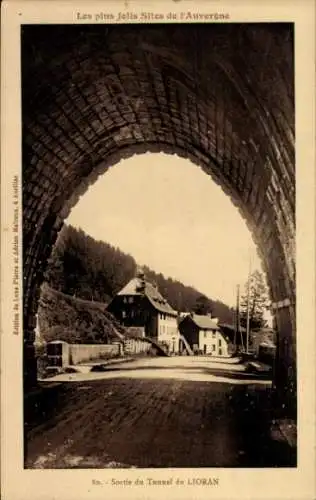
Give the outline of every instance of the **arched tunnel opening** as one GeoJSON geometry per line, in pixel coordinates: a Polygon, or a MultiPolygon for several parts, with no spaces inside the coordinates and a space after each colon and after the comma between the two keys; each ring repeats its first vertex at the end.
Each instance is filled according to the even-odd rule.
{"type": "Polygon", "coordinates": [[[200,167],[217,182],[231,199],[245,219],[260,253],[263,268],[267,277],[278,336],[278,350],[275,375],[278,403],[288,414],[296,411],[296,396],[295,173],[294,59],[292,24],[261,24],[114,25],[24,25],[21,32],[22,68],[23,211],[23,275],[24,385],[26,391],[36,384],[36,362],[34,352],[34,338],[40,289],[47,262],[58,234],[71,210],[90,185],[109,168],[123,159],[147,152],[162,152],[187,158],[200,167]]]}

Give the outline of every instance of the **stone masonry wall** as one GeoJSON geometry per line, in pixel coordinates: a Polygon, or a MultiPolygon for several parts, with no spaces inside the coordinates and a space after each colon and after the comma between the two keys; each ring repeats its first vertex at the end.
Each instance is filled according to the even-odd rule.
{"type": "Polygon", "coordinates": [[[246,221],[258,246],[274,303],[286,300],[288,304],[282,312],[276,311],[283,362],[280,369],[284,380],[295,370],[295,161],[293,35],[291,26],[286,24],[199,24],[186,25],[58,26],[25,26],[22,30],[23,196],[24,302],[25,352],[31,352],[39,291],[46,263],[59,230],[71,209],[89,186],[110,167],[124,158],[149,151],[161,151],[190,159],[216,181],[231,199],[246,221]]]}

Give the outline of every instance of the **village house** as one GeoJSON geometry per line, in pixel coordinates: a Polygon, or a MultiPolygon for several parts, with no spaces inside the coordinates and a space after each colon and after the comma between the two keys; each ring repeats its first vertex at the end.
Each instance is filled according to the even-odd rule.
{"type": "Polygon", "coordinates": [[[180,321],[179,326],[180,333],[186,340],[190,346],[193,352],[207,355],[220,356],[227,356],[230,354],[229,349],[230,339],[224,335],[219,326],[217,318],[212,318],[208,315],[200,315],[192,313],[187,315],[180,321]]]}
{"type": "Polygon", "coordinates": [[[266,327],[262,328],[251,332],[251,347],[252,351],[256,358],[260,359],[261,361],[269,363],[273,363],[276,356],[276,346],[277,342],[276,333],[272,328],[266,327]]]}
{"type": "Polygon", "coordinates": [[[270,347],[276,346],[276,335],[275,331],[271,328],[267,327],[262,328],[251,331],[251,340],[252,348],[255,354],[258,355],[259,353],[260,346],[272,346],[270,347]]]}
{"type": "Polygon", "coordinates": [[[143,271],[139,269],[135,277],[127,283],[124,287],[113,299],[108,306],[107,310],[115,316],[120,323],[126,327],[138,327],[138,332],[142,332],[142,335],[150,338],[161,344],[165,345],[169,353],[178,353],[180,337],[178,328],[177,317],[177,312],[169,305],[167,301],[159,292],[157,286],[146,279],[143,271]]]}
{"type": "Polygon", "coordinates": [[[240,325],[237,333],[236,326],[228,323],[218,322],[218,325],[222,334],[226,341],[228,347],[227,348],[229,355],[237,351],[241,351],[241,352],[245,351],[246,343],[246,329],[240,325]]]}

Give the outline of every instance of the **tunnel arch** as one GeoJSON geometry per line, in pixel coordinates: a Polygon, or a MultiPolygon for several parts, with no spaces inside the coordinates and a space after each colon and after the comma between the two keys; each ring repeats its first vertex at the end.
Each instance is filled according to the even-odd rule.
{"type": "MultiPolygon", "coordinates": [[[[190,159],[207,173],[223,188],[245,219],[259,249],[274,306],[279,338],[279,378],[287,389],[295,389],[295,155],[293,47],[292,25],[286,24],[189,24],[185,25],[73,25],[23,26],[22,31],[23,198],[23,236],[25,361],[31,356],[37,306],[44,269],[59,230],[72,207],[89,186],[112,165],[129,156],[150,151],[174,154],[190,159]]],[[[25,362],[27,379],[30,364],[25,362]]]]}

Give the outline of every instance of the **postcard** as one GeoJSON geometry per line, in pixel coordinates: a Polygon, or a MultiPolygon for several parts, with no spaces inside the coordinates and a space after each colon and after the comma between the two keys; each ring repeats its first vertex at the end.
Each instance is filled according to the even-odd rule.
{"type": "Polygon", "coordinates": [[[313,2],[278,0],[262,3],[202,0],[73,2],[3,2],[2,6],[1,83],[1,376],[2,493],[4,499],[150,499],[165,496],[171,499],[276,499],[311,500],[315,498],[315,174],[315,35],[313,2]]]}

